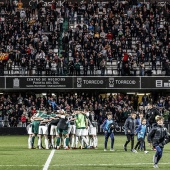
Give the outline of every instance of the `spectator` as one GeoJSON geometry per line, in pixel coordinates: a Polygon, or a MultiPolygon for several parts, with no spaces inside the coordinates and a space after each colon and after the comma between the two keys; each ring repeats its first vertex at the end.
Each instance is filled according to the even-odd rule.
{"type": "Polygon", "coordinates": [[[22,114],[21,119],[22,127],[26,127],[26,118],[25,114],[22,114]]]}
{"type": "Polygon", "coordinates": [[[34,60],[30,59],[28,62],[28,71],[27,72],[29,76],[32,76],[33,72],[32,74],[34,66],[35,65],[34,60]]]}
{"type": "Polygon", "coordinates": [[[45,62],[45,66],[46,76],[52,75],[51,74],[51,64],[52,64],[50,60],[48,59],[47,58],[45,62]]]}
{"type": "Polygon", "coordinates": [[[106,67],[106,63],[105,59],[102,59],[102,61],[100,63],[101,72],[101,76],[104,76],[105,75],[106,67]]]}
{"type": "Polygon", "coordinates": [[[35,0],[33,0],[30,2],[31,10],[32,15],[35,15],[36,13],[37,5],[37,1],[35,0]]]}
{"type": "Polygon", "coordinates": [[[123,68],[122,66],[122,76],[130,76],[130,68],[127,62],[124,66],[123,68]]]}
{"type": "Polygon", "coordinates": [[[76,61],[74,65],[75,71],[76,76],[80,76],[80,63],[77,58],[76,61]]]}
{"type": "Polygon", "coordinates": [[[11,75],[12,73],[12,67],[13,63],[11,59],[10,58],[7,62],[7,66],[8,74],[11,75]]]}
{"type": "Polygon", "coordinates": [[[84,74],[84,76],[87,76],[88,69],[89,65],[86,59],[83,66],[84,74]]]}
{"type": "Polygon", "coordinates": [[[72,76],[74,72],[74,65],[73,61],[70,61],[69,64],[69,75],[71,75],[72,76]]]}
{"type": "Polygon", "coordinates": [[[42,76],[42,63],[39,58],[36,63],[37,73],[38,76],[42,76]]]}
{"type": "Polygon", "coordinates": [[[140,66],[140,76],[144,76],[145,74],[145,67],[144,63],[141,63],[140,66]]]}
{"type": "Polygon", "coordinates": [[[27,67],[26,59],[24,58],[22,58],[20,62],[21,68],[21,74],[24,75],[25,75],[26,71],[26,65],[27,67]]]}
{"type": "Polygon", "coordinates": [[[57,75],[57,64],[54,59],[53,62],[51,64],[51,75],[57,75]]]}
{"type": "Polygon", "coordinates": [[[3,76],[4,74],[4,63],[1,59],[0,61],[0,76],[3,76]]]}
{"type": "Polygon", "coordinates": [[[90,75],[94,75],[94,62],[91,58],[89,66],[90,68],[90,75]]]}

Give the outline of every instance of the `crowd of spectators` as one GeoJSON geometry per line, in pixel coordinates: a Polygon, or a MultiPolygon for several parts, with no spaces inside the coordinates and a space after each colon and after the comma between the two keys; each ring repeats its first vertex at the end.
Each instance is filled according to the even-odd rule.
{"type": "Polygon", "coordinates": [[[99,127],[103,121],[106,117],[106,112],[110,111],[113,115],[114,119],[119,123],[124,123],[124,122],[131,112],[132,109],[138,112],[136,113],[146,112],[148,103],[154,104],[154,107],[160,111],[163,115],[166,121],[170,121],[170,96],[165,97],[161,96],[154,97],[154,95],[144,95],[140,100],[138,95],[117,94],[113,94],[105,95],[107,94],[99,95],[94,95],[91,93],[79,93],[81,94],[65,93],[47,94],[43,96],[33,94],[27,94],[7,93],[0,96],[0,114],[1,126],[10,127],[16,127],[21,126],[21,123],[24,128],[30,121],[31,116],[35,114],[38,110],[42,108],[46,108],[50,112],[61,109],[67,110],[65,111],[70,112],[74,110],[79,110],[88,109],[89,111],[94,113],[95,120],[97,120],[99,127]]]}
{"type": "Polygon", "coordinates": [[[79,6],[73,6],[69,12],[69,22],[70,27],[66,36],[68,36],[72,59],[74,60],[70,62],[70,74],[72,75],[73,64],[79,65],[78,69],[80,70],[80,64],[84,69],[84,75],[88,74],[86,69],[90,69],[90,75],[94,75],[94,69],[101,69],[101,75],[106,72],[107,66],[107,62],[117,61],[116,63],[119,74],[124,76],[135,75],[138,69],[140,76],[144,76],[147,70],[145,70],[145,64],[149,62],[150,70],[157,70],[158,64],[162,70],[166,70],[166,75],[169,75],[170,39],[170,32],[169,19],[170,15],[169,10],[170,10],[168,1],[166,5],[159,7],[157,1],[150,3],[140,3],[135,0],[118,1],[116,0],[105,3],[101,1],[95,1],[91,2],[83,1],[79,6]]]}
{"type": "Polygon", "coordinates": [[[29,8],[23,8],[24,4],[20,1],[16,4],[9,0],[7,0],[0,4],[0,12],[1,16],[0,25],[0,37],[1,41],[0,46],[0,52],[5,53],[9,53],[8,60],[0,62],[0,74],[4,76],[4,70],[6,69],[9,75],[14,74],[18,74],[25,75],[27,70],[27,75],[32,75],[34,66],[38,75],[42,75],[42,71],[45,70],[47,71],[47,75],[52,74],[57,74],[55,71],[57,66],[62,68],[65,61],[62,55],[59,57],[58,51],[55,51],[59,44],[60,33],[62,33],[62,27],[64,19],[61,15],[60,10],[56,10],[56,3],[52,1],[51,7],[44,7],[41,1],[31,0],[29,8]],[[15,73],[15,67],[20,68],[15,73]]]}
{"type": "Polygon", "coordinates": [[[4,1],[6,2],[0,4],[0,37],[1,41],[0,46],[0,51],[4,53],[9,53],[9,61],[0,61],[0,76],[4,75],[4,69],[8,70],[8,74],[19,74],[15,70],[15,66],[19,66],[19,71],[21,75],[28,75],[30,76],[34,74],[33,70],[35,69],[37,75],[41,76],[44,69],[46,75],[88,75],[86,74],[94,75],[96,70],[101,70],[101,75],[105,75],[108,61],[116,61],[116,68],[118,71],[118,75],[136,75],[136,71],[139,70],[141,76],[145,75],[145,65],[148,61],[151,66],[151,70],[157,70],[158,64],[161,65],[161,69],[166,71],[166,75],[170,75],[170,67],[169,62],[170,50],[169,35],[170,31],[169,20],[169,5],[168,3],[161,7],[157,2],[144,4],[134,0],[124,0],[126,1],[115,0],[105,3],[94,1],[83,1],[79,4],[75,2],[64,1],[63,6],[58,7],[55,0],[51,1],[51,6],[44,8],[42,1],[31,0],[29,7],[23,8],[23,4],[21,0],[17,5],[9,0],[4,1]],[[69,30],[63,33],[63,21],[69,21],[69,30]],[[59,51],[59,39],[62,34],[62,47],[64,52],[60,54],[55,50],[59,51]],[[83,67],[83,72],[80,71],[83,67]]]}

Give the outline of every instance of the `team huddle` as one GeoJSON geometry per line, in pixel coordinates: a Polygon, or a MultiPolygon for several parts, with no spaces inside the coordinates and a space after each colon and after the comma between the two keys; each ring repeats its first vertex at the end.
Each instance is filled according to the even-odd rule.
{"type": "Polygon", "coordinates": [[[67,150],[71,148],[73,149],[80,148],[97,148],[97,135],[96,137],[97,131],[96,132],[97,127],[97,123],[94,120],[94,115],[87,110],[80,111],[82,110],[73,111],[73,113],[69,113],[62,110],[55,111],[52,113],[50,113],[44,109],[40,109],[36,114],[32,116],[31,121],[31,123],[27,128],[29,136],[28,141],[28,148],[32,149],[36,148],[34,144],[35,138],[37,135],[38,139],[38,143],[37,148],[40,149],[44,148],[42,144],[42,140],[44,136],[44,138],[45,149],[59,149],[62,147],[67,150]]]}

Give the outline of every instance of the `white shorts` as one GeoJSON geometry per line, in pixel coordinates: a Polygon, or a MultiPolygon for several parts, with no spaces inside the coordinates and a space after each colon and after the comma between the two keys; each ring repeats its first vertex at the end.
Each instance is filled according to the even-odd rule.
{"type": "Polygon", "coordinates": [[[81,135],[82,137],[82,130],[84,129],[76,129],[76,136],[80,137],[81,135]]]}
{"type": "Polygon", "coordinates": [[[54,135],[58,135],[57,128],[57,126],[53,125],[51,125],[50,134],[51,135],[56,136],[54,135]]]}
{"type": "Polygon", "coordinates": [[[70,134],[75,135],[76,133],[76,126],[74,125],[70,125],[68,129],[68,134],[70,134]]]}
{"type": "Polygon", "coordinates": [[[27,130],[29,135],[33,134],[32,129],[32,125],[29,124],[27,127],[27,130]]]}
{"type": "Polygon", "coordinates": [[[39,129],[39,130],[38,134],[43,135],[47,135],[48,133],[48,127],[46,126],[41,126],[40,124],[39,129]]]}
{"type": "Polygon", "coordinates": [[[88,128],[82,129],[82,136],[88,136],[89,130],[89,126],[88,128]]]}
{"type": "Polygon", "coordinates": [[[96,127],[89,127],[89,135],[96,135],[97,134],[96,131],[96,127]]]}

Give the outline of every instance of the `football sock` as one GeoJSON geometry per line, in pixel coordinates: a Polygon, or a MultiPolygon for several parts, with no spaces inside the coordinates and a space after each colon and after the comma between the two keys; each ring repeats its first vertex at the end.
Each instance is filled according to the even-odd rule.
{"type": "Polygon", "coordinates": [[[32,137],[29,136],[28,141],[28,148],[31,148],[31,145],[32,137]]]}
{"type": "Polygon", "coordinates": [[[63,138],[61,136],[61,140],[60,138],[61,142],[60,146],[61,145],[63,145],[63,138]]]}
{"type": "Polygon", "coordinates": [[[76,143],[75,141],[76,148],[78,148],[78,144],[79,138],[80,137],[76,136],[76,143]]]}
{"type": "Polygon", "coordinates": [[[94,139],[92,138],[90,138],[90,146],[93,146],[94,144],[94,139]]]}
{"type": "Polygon", "coordinates": [[[63,148],[64,147],[66,147],[66,138],[64,138],[63,148]]]}
{"type": "MultiPolygon", "coordinates": [[[[84,135],[82,138],[82,142],[83,140],[87,146],[89,145],[88,141],[84,135]]],[[[83,146],[83,145],[82,144],[82,146],[83,146]]]]}
{"type": "Polygon", "coordinates": [[[75,147],[74,146],[75,137],[73,135],[71,138],[71,147],[75,147]]]}
{"type": "Polygon", "coordinates": [[[98,138],[97,137],[98,136],[94,137],[93,142],[93,146],[96,147],[97,147],[98,143],[98,138]]]}
{"type": "Polygon", "coordinates": [[[89,144],[89,136],[86,136],[87,141],[89,144]]]}
{"type": "Polygon", "coordinates": [[[51,141],[52,146],[54,147],[54,138],[52,138],[51,141]]]}
{"type": "Polygon", "coordinates": [[[81,139],[81,143],[80,141],[82,148],[84,145],[84,141],[82,136],[81,139]]]}
{"type": "Polygon", "coordinates": [[[31,144],[33,148],[34,146],[35,136],[32,136],[31,144]]]}
{"type": "Polygon", "coordinates": [[[67,138],[65,139],[66,143],[65,141],[67,147],[69,143],[69,138],[67,138]]]}
{"type": "Polygon", "coordinates": [[[45,143],[46,149],[49,149],[49,143],[47,138],[45,136],[45,143]]]}
{"type": "Polygon", "coordinates": [[[57,144],[58,147],[60,144],[60,137],[58,137],[57,140],[56,144],[57,144]]]}
{"type": "Polygon", "coordinates": [[[42,145],[42,140],[40,136],[38,139],[38,146],[41,147],[42,145]]]}

